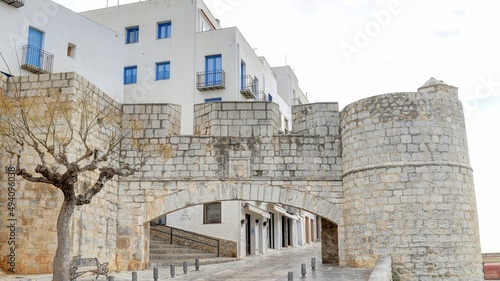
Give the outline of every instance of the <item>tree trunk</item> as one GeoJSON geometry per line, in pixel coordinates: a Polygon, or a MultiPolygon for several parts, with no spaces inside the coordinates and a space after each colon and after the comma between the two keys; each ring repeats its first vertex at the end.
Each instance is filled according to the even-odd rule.
{"type": "Polygon", "coordinates": [[[71,220],[76,204],[76,199],[72,199],[68,200],[65,198],[61,207],[58,218],[57,223],[57,234],[58,244],[55,256],[53,262],[53,281],[69,281],[69,265],[71,257],[70,255],[71,249],[70,250],[71,244],[70,226],[71,220]]]}

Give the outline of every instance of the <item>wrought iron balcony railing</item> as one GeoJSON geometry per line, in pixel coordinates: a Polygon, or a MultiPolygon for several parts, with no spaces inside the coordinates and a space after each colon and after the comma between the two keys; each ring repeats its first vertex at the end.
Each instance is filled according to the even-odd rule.
{"type": "Polygon", "coordinates": [[[256,101],[269,101],[269,96],[263,91],[259,91],[259,93],[256,99],[256,101]]]}
{"type": "Polygon", "coordinates": [[[41,74],[52,73],[53,63],[54,59],[54,55],[43,50],[36,48],[31,45],[27,45],[23,47],[22,59],[22,63],[21,68],[26,70],[37,74],[41,74]]]}
{"type": "Polygon", "coordinates": [[[256,97],[256,81],[249,75],[243,75],[241,78],[241,87],[240,92],[245,98],[250,99],[255,99],[256,97]]]}
{"type": "Polygon", "coordinates": [[[201,91],[215,90],[220,89],[225,89],[226,85],[225,84],[225,74],[224,70],[220,69],[220,70],[209,71],[205,72],[201,72],[197,73],[197,89],[201,91]]]}
{"type": "Polygon", "coordinates": [[[4,2],[17,8],[19,8],[23,6],[24,6],[24,0],[1,0],[4,2]]]}

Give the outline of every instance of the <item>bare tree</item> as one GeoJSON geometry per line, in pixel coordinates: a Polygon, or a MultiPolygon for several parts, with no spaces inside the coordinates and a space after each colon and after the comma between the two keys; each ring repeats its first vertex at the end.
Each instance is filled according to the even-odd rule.
{"type": "Polygon", "coordinates": [[[10,83],[12,90],[7,93],[0,93],[0,148],[10,154],[16,166],[15,174],[30,182],[43,183],[55,186],[63,193],[64,199],[57,220],[57,237],[58,243],[53,262],[53,280],[58,281],[68,280],[71,241],[70,224],[76,206],[90,204],[93,197],[101,191],[107,182],[117,176],[125,177],[131,175],[143,165],[149,156],[144,153],[136,163],[128,164],[121,160],[120,147],[124,141],[133,139],[134,128],[121,128],[122,120],[121,108],[114,103],[101,97],[90,90],[83,90],[73,94],[63,94],[60,89],[31,90],[21,91],[18,83],[10,83]],[[24,159],[28,155],[35,155],[36,163],[29,163],[24,159]],[[82,187],[83,177],[88,184],[82,187]]]}

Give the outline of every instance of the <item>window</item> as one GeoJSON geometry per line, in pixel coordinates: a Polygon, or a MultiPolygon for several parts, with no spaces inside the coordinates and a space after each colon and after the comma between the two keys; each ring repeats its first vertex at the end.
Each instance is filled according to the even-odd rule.
{"type": "Polygon", "coordinates": [[[75,58],[76,52],[76,45],[72,44],[73,43],[68,43],[67,52],[67,56],[73,58],[75,58]]]}
{"type": "Polygon", "coordinates": [[[129,67],[125,67],[124,70],[124,84],[133,84],[137,83],[137,66],[131,66],[129,67]]]}
{"type": "Polygon", "coordinates": [[[159,62],[161,63],[156,63],[156,80],[163,80],[170,79],[170,62],[159,62]]]}
{"type": "Polygon", "coordinates": [[[240,70],[241,72],[241,88],[239,89],[244,90],[246,87],[245,83],[246,69],[246,64],[242,59],[241,64],[240,70]]]}
{"type": "Polygon", "coordinates": [[[273,101],[273,98],[271,94],[268,94],[268,101],[273,101]]]}
{"type": "Polygon", "coordinates": [[[218,85],[222,84],[222,55],[218,55],[206,56],[206,70],[205,85],[208,86],[218,85]]]}
{"type": "Polygon", "coordinates": [[[171,38],[171,22],[164,22],[162,23],[158,23],[158,30],[157,39],[171,38]]]}
{"type": "Polygon", "coordinates": [[[205,103],[214,102],[221,102],[222,100],[222,98],[220,97],[216,97],[218,98],[213,98],[205,99],[205,103]]]}
{"type": "Polygon", "coordinates": [[[203,222],[204,224],[221,223],[221,202],[216,202],[218,203],[214,203],[204,204],[204,215],[203,222]]]}
{"type": "Polygon", "coordinates": [[[41,69],[43,63],[42,54],[42,46],[44,34],[43,32],[33,28],[29,26],[28,39],[28,48],[26,56],[26,64],[34,66],[41,69]]]}
{"type": "Polygon", "coordinates": [[[136,27],[132,27],[126,28],[126,44],[129,44],[138,42],[139,38],[139,28],[137,25],[136,27]]]}

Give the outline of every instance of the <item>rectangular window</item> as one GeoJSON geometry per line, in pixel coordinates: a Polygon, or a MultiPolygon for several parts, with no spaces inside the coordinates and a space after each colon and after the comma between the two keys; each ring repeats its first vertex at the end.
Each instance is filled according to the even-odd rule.
{"type": "Polygon", "coordinates": [[[205,99],[205,103],[214,102],[221,102],[222,100],[222,98],[220,97],[216,97],[218,98],[213,98],[205,99]]]}
{"type": "Polygon", "coordinates": [[[216,202],[218,203],[214,203],[204,204],[204,214],[203,223],[206,224],[221,223],[221,202],[216,202]]]}
{"type": "Polygon", "coordinates": [[[137,26],[133,27],[126,28],[126,44],[129,44],[138,42],[139,38],[139,27],[137,26]]]}
{"type": "Polygon", "coordinates": [[[133,84],[137,83],[137,66],[131,66],[129,67],[125,67],[124,70],[124,84],[133,84]]]}
{"type": "Polygon", "coordinates": [[[158,23],[158,30],[157,39],[171,38],[171,22],[165,22],[161,23],[158,23]]]}
{"type": "Polygon", "coordinates": [[[273,101],[273,98],[271,94],[268,94],[268,101],[273,101]]]}
{"type": "Polygon", "coordinates": [[[246,64],[242,59],[241,64],[241,70],[240,68],[241,74],[241,88],[239,89],[244,90],[246,87],[245,83],[246,69],[246,64]]]}
{"type": "Polygon", "coordinates": [[[31,27],[29,27],[28,40],[28,48],[26,56],[26,64],[28,64],[39,68],[41,67],[43,62],[42,53],[42,46],[44,34],[43,32],[38,30],[31,27]]]}
{"type": "Polygon", "coordinates": [[[206,70],[205,85],[208,86],[218,85],[222,84],[222,55],[218,55],[206,56],[206,67],[205,65],[206,70]]]}
{"type": "Polygon", "coordinates": [[[156,80],[163,80],[170,79],[170,62],[159,62],[161,63],[156,63],[156,80]]]}

